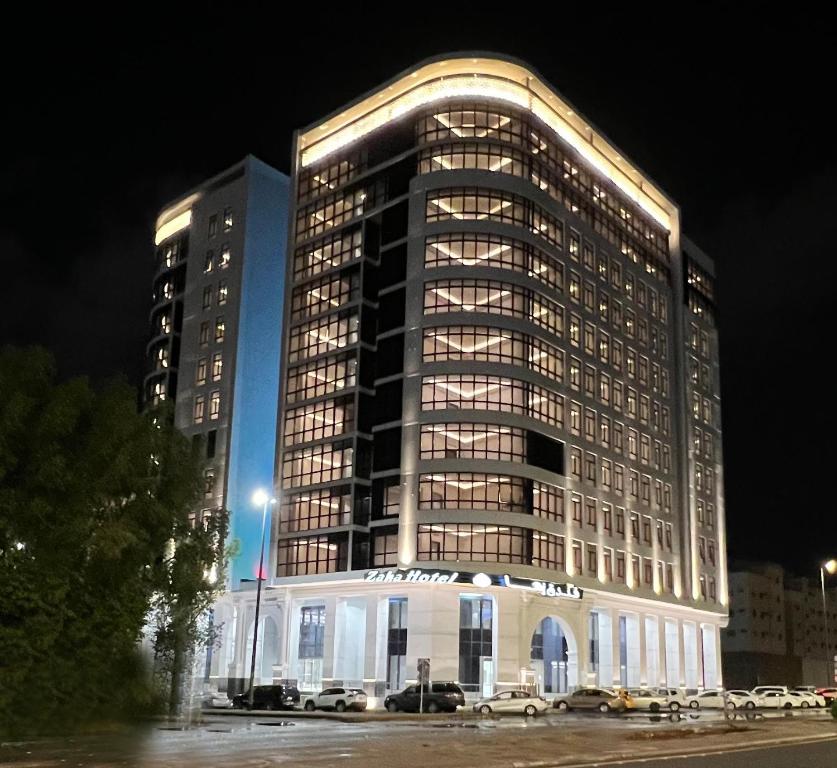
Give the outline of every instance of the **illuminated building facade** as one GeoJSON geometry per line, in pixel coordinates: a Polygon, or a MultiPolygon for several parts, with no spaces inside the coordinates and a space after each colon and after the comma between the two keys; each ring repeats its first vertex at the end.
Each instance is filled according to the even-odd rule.
{"type": "MultiPolygon", "coordinates": [[[[377,698],[415,679],[417,659],[430,658],[433,679],[458,681],[470,695],[528,683],[549,694],[584,684],[715,686],[721,682],[719,633],[727,614],[717,357],[711,261],[681,237],[679,208],[528,66],[505,58],[481,55],[434,58],[297,134],[292,167],[292,232],[289,244],[277,467],[278,497],[262,646],[257,652],[261,679],[294,679],[304,691],[337,684],[360,685],[377,698]]],[[[252,597],[234,596],[236,629],[227,637],[226,653],[242,670],[249,653],[241,644],[252,621],[252,597]]]]}
{"type": "Polygon", "coordinates": [[[196,521],[222,507],[230,511],[230,538],[240,542],[240,554],[230,562],[229,584],[236,586],[242,578],[256,578],[262,510],[253,510],[249,497],[254,487],[269,486],[273,479],[283,299],[288,218],[288,177],[251,156],[164,207],[155,226],[156,267],[143,399],[150,406],[165,400],[173,401],[175,426],[186,436],[200,443],[204,456],[203,504],[195,512],[196,521]]]}

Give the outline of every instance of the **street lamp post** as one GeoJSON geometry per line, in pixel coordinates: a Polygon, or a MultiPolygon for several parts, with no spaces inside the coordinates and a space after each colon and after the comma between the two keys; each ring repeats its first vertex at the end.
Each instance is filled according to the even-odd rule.
{"type": "Polygon", "coordinates": [[[261,539],[259,565],[257,575],[257,590],[251,664],[249,686],[248,709],[252,711],[254,703],[254,685],[260,606],[261,585],[263,580],[263,567],[267,511],[269,505],[275,503],[275,498],[270,498],[266,491],[259,489],[253,494],[252,501],[255,506],[263,505],[261,539]]]}
{"type": "Polygon", "coordinates": [[[827,685],[831,685],[835,682],[834,678],[835,668],[830,644],[825,585],[825,573],[832,575],[837,571],[837,560],[831,559],[821,565],[820,569],[824,627],[825,635],[827,670],[827,685]]]}

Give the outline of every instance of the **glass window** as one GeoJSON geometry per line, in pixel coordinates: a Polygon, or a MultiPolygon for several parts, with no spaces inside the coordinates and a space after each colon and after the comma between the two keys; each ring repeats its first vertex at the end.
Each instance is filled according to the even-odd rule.
{"type": "Polygon", "coordinates": [[[478,690],[481,679],[481,660],[486,657],[493,658],[492,636],[493,632],[493,600],[489,597],[472,597],[460,596],[459,646],[459,674],[458,681],[464,690],[478,690]]]}
{"type": "Polygon", "coordinates": [[[223,232],[229,232],[233,228],[234,220],[233,214],[233,210],[230,206],[224,209],[223,220],[223,232]]]}

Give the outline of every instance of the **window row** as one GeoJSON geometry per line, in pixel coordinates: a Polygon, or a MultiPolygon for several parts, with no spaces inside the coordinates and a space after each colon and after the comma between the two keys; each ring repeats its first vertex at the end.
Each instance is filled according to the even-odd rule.
{"type": "Polygon", "coordinates": [[[519,332],[490,327],[472,326],[453,326],[424,329],[423,358],[425,362],[459,360],[483,361],[523,366],[562,383],[564,377],[564,354],[561,349],[537,338],[519,332]]]}
{"type": "Polygon", "coordinates": [[[204,357],[198,359],[196,367],[195,384],[199,386],[206,384],[208,378],[215,382],[220,381],[223,373],[223,355],[221,352],[213,353],[210,363],[210,358],[204,357]]]}
{"type": "Polygon", "coordinates": [[[696,499],[696,512],[699,525],[704,526],[711,529],[715,527],[715,504],[710,502],[705,502],[701,499],[696,499]]]}
{"type": "Polygon", "coordinates": [[[692,392],[692,414],[695,420],[702,421],[708,425],[714,425],[713,406],[712,400],[707,397],[701,397],[700,392],[692,392]]]}
{"type": "Polygon", "coordinates": [[[527,438],[526,430],[499,425],[476,423],[446,423],[444,424],[425,424],[421,426],[420,447],[420,458],[424,460],[445,459],[485,460],[526,462],[527,454],[526,446],[527,438]]]}
{"type": "Polygon", "coordinates": [[[356,177],[365,168],[360,151],[355,151],[350,153],[314,166],[301,169],[298,174],[297,203],[302,204],[336,189],[356,177]]]}
{"type": "Polygon", "coordinates": [[[329,195],[321,200],[299,210],[296,221],[296,241],[300,242],[324,233],[349,221],[363,214],[367,194],[362,188],[329,195]]]}
{"type": "MultiPolygon", "coordinates": [[[[220,222],[220,227],[223,232],[228,232],[232,230],[234,223],[234,215],[232,207],[226,207],[223,212],[220,222]]],[[[219,218],[218,214],[213,214],[209,216],[208,227],[208,237],[212,238],[219,232],[219,218]]]]}
{"type": "Polygon", "coordinates": [[[710,461],[714,460],[714,438],[712,433],[708,430],[703,430],[693,426],[693,447],[696,457],[702,456],[710,461]]]}
{"type": "MultiPolygon", "coordinates": [[[[215,343],[223,343],[226,331],[226,323],[223,316],[219,316],[215,319],[213,336],[215,343]]],[[[199,346],[204,347],[210,343],[210,321],[202,321],[200,325],[199,334],[199,346]]]]}
{"type": "Polygon", "coordinates": [[[208,420],[216,420],[220,417],[221,397],[220,390],[214,390],[209,393],[208,402],[208,414],[207,411],[207,396],[202,394],[194,396],[193,407],[193,422],[196,424],[202,423],[208,416],[208,420]]]}
{"type": "Polygon", "coordinates": [[[543,387],[516,379],[495,376],[466,374],[445,375],[424,377],[422,385],[422,410],[464,410],[499,411],[524,415],[558,428],[564,428],[564,397],[543,387]]]}
{"type": "Polygon", "coordinates": [[[358,314],[351,314],[341,313],[293,327],[290,332],[288,361],[291,363],[337,350],[356,343],[358,339],[358,314]]]}
{"type": "Polygon", "coordinates": [[[695,462],[693,472],[694,482],[695,488],[698,492],[702,492],[711,496],[715,491],[715,478],[714,471],[712,467],[705,466],[698,462],[695,462]]]}
{"type": "Polygon", "coordinates": [[[353,387],[356,383],[357,361],[353,353],[345,354],[321,359],[290,368],[288,374],[286,397],[286,401],[290,404],[336,392],[353,387]]]}
{"type": "Polygon", "coordinates": [[[533,291],[514,284],[488,280],[477,280],[457,279],[426,282],[424,290],[424,315],[455,312],[473,312],[500,315],[525,319],[559,336],[564,336],[564,310],[562,306],[533,291]]]}
{"type": "Polygon", "coordinates": [[[216,255],[214,250],[208,250],[205,255],[204,260],[204,273],[209,273],[216,269],[225,269],[230,265],[231,259],[230,245],[226,244],[221,247],[216,255]]]}
{"type": "Polygon", "coordinates": [[[351,520],[352,503],[351,486],[346,486],[321,489],[286,496],[283,500],[279,521],[279,533],[292,533],[348,525],[351,520]]]}
{"type": "Polygon", "coordinates": [[[354,426],[354,397],[344,397],[342,398],[321,400],[296,408],[289,409],[286,413],[283,439],[285,447],[337,436],[351,432],[354,426]]]}
{"type": "Polygon", "coordinates": [[[202,298],[202,309],[207,311],[212,305],[214,296],[217,306],[222,306],[227,303],[228,295],[228,289],[227,282],[224,280],[218,283],[217,288],[210,285],[204,287],[202,298]]]}
{"type": "Polygon", "coordinates": [[[350,442],[345,442],[320,445],[284,453],[282,478],[283,488],[302,487],[351,478],[353,465],[353,449],[350,442]]]}
{"type": "Polygon", "coordinates": [[[425,246],[425,264],[427,268],[454,266],[475,266],[496,268],[515,271],[536,279],[553,289],[563,293],[564,287],[564,267],[557,259],[530,245],[514,239],[491,234],[465,233],[463,234],[445,234],[428,237],[425,246]]]}
{"type": "Polygon", "coordinates": [[[277,576],[282,577],[331,573],[347,569],[347,542],[343,536],[318,536],[279,540],[277,554],[277,576]]]}
{"type": "Polygon", "coordinates": [[[350,230],[345,230],[318,240],[296,249],[294,256],[294,282],[337,268],[352,261],[360,260],[362,252],[362,230],[358,227],[350,230]]]}
{"type": "Polygon", "coordinates": [[[561,247],[563,242],[563,223],[536,204],[519,196],[497,190],[473,188],[436,189],[427,193],[426,212],[426,220],[430,222],[452,220],[480,221],[485,220],[496,221],[524,227],[554,246],[561,247]]]}
{"type": "Polygon", "coordinates": [[[338,275],[315,280],[294,288],[292,296],[291,319],[295,320],[312,317],[338,308],[357,300],[359,293],[360,275],[356,270],[349,273],[343,271],[338,275]]]}

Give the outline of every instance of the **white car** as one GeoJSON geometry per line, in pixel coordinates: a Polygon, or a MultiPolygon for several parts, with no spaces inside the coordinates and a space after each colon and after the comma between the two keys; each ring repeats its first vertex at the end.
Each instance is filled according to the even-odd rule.
{"type": "Polygon", "coordinates": [[[748,691],[741,689],[737,689],[728,691],[728,699],[733,708],[753,709],[759,705],[758,698],[748,691]]]}
{"type": "Polygon", "coordinates": [[[786,686],[772,685],[764,685],[762,686],[758,686],[751,690],[751,693],[758,698],[760,698],[766,693],[770,691],[777,691],[786,694],[789,690],[786,686]]]}
{"type": "Polygon", "coordinates": [[[226,693],[217,691],[207,691],[202,696],[202,707],[206,709],[222,708],[223,709],[232,707],[233,703],[226,693]]]}
{"type": "Polygon", "coordinates": [[[820,706],[817,699],[817,696],[807,691],[802,691],[790,690],[787,695],[792,698],[796,702],[793,706],[798,706],[802,708],[814,708],[820,706]]]}
{"type": "Polygon", "coordinates": [[[758,698],[759,706],[767,708],[777,708],[790,709],[795,706],[799,706],[800,700],[796,699],[785,692],[774,689],[768,689],[761,694],[758,698]]]}
{"type": "MultiPolygon", "coordinates": [[[[723,691],[716,689],[709,689],[699,694],[687,697],[687,703],[689,707],[693,709],[706,708],[717,708],[722,709],[725,705],[723,691]]],[[[726,705],[731,708],[734,702],[727,697],[726,705]]]]}
{"type": "Polygon", "coordinates": [[[664,696],[668,699],[669,705],[669,709],[674,712],[678,711],[682,707],[687,706],[687,697],[680,689],[674,688],[663,688],[659,687],[654,689],[654,692],[664,696]]]}
{"type": "Polygon", "coordinates": [[[544,697],[534,696],[524,690],[512,690],[498,693],[493,696],[481,699],[473,705],[473,711],[484,714],[488,714],[492,712],[501,712],[520,713],[530,716],[546,711],[550,706],[544,697]]]}
{"type": "MultiPolygon", "coordinates": [[[[634,688],[627,689],[630,698],[629,703],[629,708],[640,710],[648,710],[655,713],[665,709],[670,709],[670,703],[668,697],[650,689],[634,688]]],[[[680,708],[679,704],[675,702],[677,708],[670,711],[676,711],[680,708]]]]}
{"type": "Polygon", "coordinates": [[[304,710],[309,712],[319,709],[341,712],[351,709],[361,711],[365,710],[367,706],[367,694],[361,689],[338,687],[325,689],[308,697],[304,704],[304,710]]]}
{"type": "Polygon", "coordinates": [[[820,694],[816,693],[815,689],[809,686],[802,686],[798,687],[795,687],[792,692],[800,694],[803,698],[808,701],[811,707],[826,707],[826,702],[825,697],[820,694]]]}

